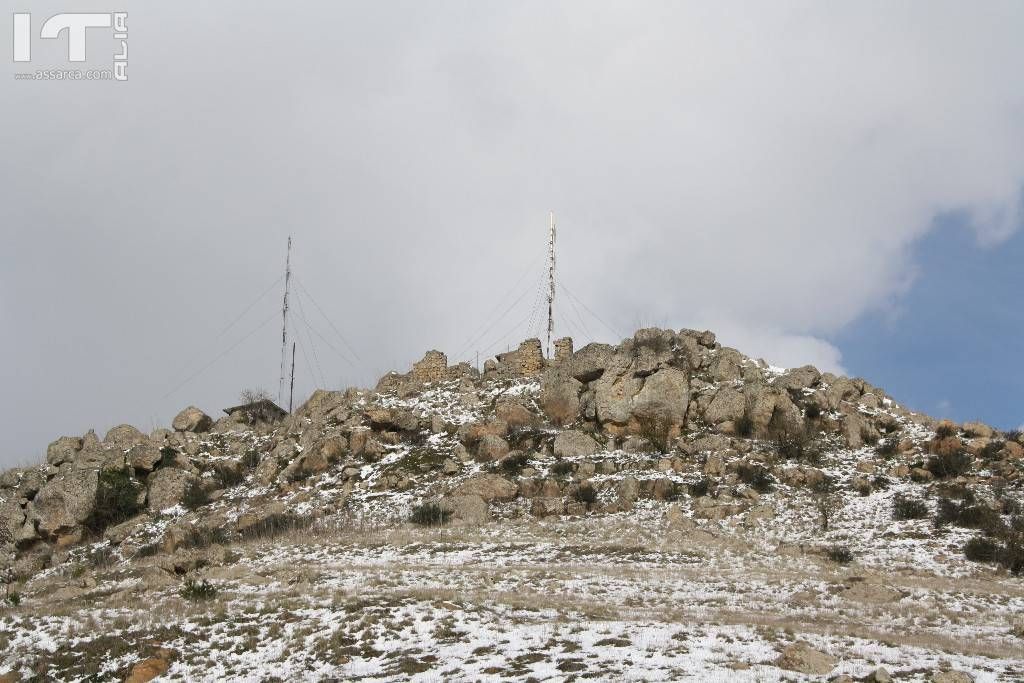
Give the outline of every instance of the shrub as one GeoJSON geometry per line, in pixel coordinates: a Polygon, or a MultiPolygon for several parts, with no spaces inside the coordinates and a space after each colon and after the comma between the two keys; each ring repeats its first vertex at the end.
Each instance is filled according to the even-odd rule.
{"type": "Polygon", "coordinates": [[[668,421],[658,417],[649,416],[638,417],[639,430],[639,434],[661,452],[668,452],[671,448],[670,440],[671,426],[668,421]]]}
{"type": "Polygon", "coordinates": [[[1007,528],[999,513],[984,504],[972,504],[973,495],[971,501],[956,502],[948,498],[939,499],[936,515],[935,524],[938,528],[948,525],[982,530],[991,536],[1003,534],[1007,528]]]}
{"type": "Polygon", "coordinates": [[[577,501],[588,505],[592,505],[596,503],[598,499],[597,492],[594,487],[588,484],[583,484],[576,489],[574,496],[577,501]]]}
{"type": "Polygon", "coordinates": [[[436,503],[424,503],[414,507],[410,515],[409,521],[415,524],[428,527],[441,526],[447,523],[452,515],[452,511],[445,509],[436,503]]]}
{"type": "Polygon", "coordinates": [[[879,440],[879,436],[875,431],[871,430],[865,428],[861,430],[861,438],[864,443],[870,446],[873,446],[877,444],[879,440]]]}
{"type": "Polygon", "coordinates": [[[230,542],[229,535],[226,529],[222,527],[192,527],[185,536],[181,545],[185,548],[192,548],[203,549],[213,545],[226,545],[230,542]]]}
{"type": "Polygon", "coordinates": [[[13,535],[6,521],[0,519],[0,546],[13,543],[14,539],[13,535]]]}
{"type": "Polygon", "coordinates": [[[741,481],[760,493],[768,493],[774,489],[773,479],[766,469],[761,465],[746,463],[740,463],[737,469],[737,474],[741,481]]]}
{"type": "Polygon", "coordinates": [[[205,579],[200,582],[190,578],[185,580],[179,592],[182,598],[192,601],[207,601],[216,597],[219,591],[215,586],[205,579]]]}
{"type": "Polygon", "coordinates": [[[9,592],[6,596],[6,600],[12,607],[16,607],[20,605],[21,599],[21,595],[17,592],[9,592]]]}
{"type": "Polygon", "coordinates": [[[188,510],[194,510],[211,502],[207,490],[201,481],[192,481],[186,488],[183,496],[182,503],[188,510]]]}
{"type": "Polygon", "coordinates": [[[921,499],[907,497],[899,493],[893,500],[893,519],[901,521],[908,520],[923,519],[927,517],[929,513],[927,504],[921,499]]]}
{"type": "Polygon", "coordinates": [[[887,476],[880,474],[873,476],[872,483],[873,487],[882,490],[887,489],[891,485],[891,481],[887,476]]]}
{"type": "Polygon", "coordinates": [[[956,436],[957,432],[956,427],[948,423],[940,423],[936,429],[936,439],[943,439],[956,436]]]}
{"type": "Polygon", "coordinates": [[[978,457],[985,460],[994,460],[999,458],[1001,452],[1005,445],[1005,442],[996,440],[991,440],[980,450],[978,457]]]}
{"type": "Polygon", "coordinates": [[[709,491],[711,483],[708,478],[703,478],[688,486],[688,491],[691,496],[697,498],[706,496],[709,491]]]}
{"type": "Polygon", "coordinates": [[[869,495],[872,491],[872,487],[870,482],[865,479],[858,479],[854,484],[854,489],[860,496],[865,497],[869,495]]]}
{"type": "Polygon", "coordinates": [[[1000,550],[999,544],[995,541],[989,538],[982,536],[975,536],[967,541],[964,547],[964,552],[967,559],[976,562],[994,562],[998,558],[1000,550]]]}
{"type": "Polygon", "coordinates": [[[528,455],[524,453],[517,454],[508,456],[501,461],[500,468],[503,473],[509,476],[518,476],[523,469],[529,465],[530,459],[528,455]]]}
{"type": "Polygon", "coordinates": [[[804,414],[807,419],[812,420],[816,420],[821,417],[822,413],[820,406],[815,403],[808,403],[804,409],[804,414]]]}
{"type": "Polygon", "coordinates": [[[829,559],[835,563],[844,565],[850,563],[854,558],[854,553],[846,546],[836,545],[830,547],[826,553],[829,559]]]}
{"type": "Polygon", "coordinates": [[[242,456],[242,464],[246,469],[253,470],[258,466],[261,460],[261,455],[256,449],[250,449],[242,456]]]}
{"type": "Polygon", "coordinates": [[[749,409],[747,409],[740,418],[737,419],[734,423],[735,430],[737,435],[744,438],[748,438],[752,436],[754,431],[754,423],[751,415],[749,409]]]}
{"type": "Polygon", "coordinates": [[[843,506],[843,499],[836,491],[836,481],[831,477],[827,476],[812,486],[812,496],[819,515],[822,531],[828,531],[832,520],[843,506]]]}
{"type": "Polygon", "coordinates": [[[781,457],[787,460],[791,460],[813,464],[819,463],[821,459],[821,453],[819,448],[810,437],[806,430],[798,429],[796,430],[783,430],[776,433],[775,442],[776,450],[781,457]]]}
{"type": "Polygon", "coordinates": [[[897,454],[899,445],[899,438],[894,436],[892,437],[888,437],[879,441],[875,449],[876,454],[883,457],[888,458],[895,456],[897,454]]]}
{"type": "Polygon", "coordinates": [[[1012,430],[1005,433],[1005,438],[1009,441],[1015,441],[1020,443],[1024,443],[1024,441],[1022,441],[1022,437],[1024,437],[1024,433],[1020,430],[1012,430]]]}
{"type": "Polygon", "coordinates": [[[93,511],[85,523],[86,528],[92,532],[98,534],[108,527],[121,523],[138,513],[141,508],[139,499],[142,488],[137,482],[133,481],[126,470],[104,470],[99,473],[98,484],[93,511]]]}
{"type": "Polygon", "coordinates": [[[964,474],[970,470],[972,463],[972,457],[966,451],[960,450],[948,453],[934,456],[929,459],[926,465],[926,469],[934,476],[939,479],[957,476],[964,474]]]}
{"type": "Polygon", "coordinates": [[[559,460],[554,463],[550,469],[551,473],[556,476],[567,476],[573,473],[574,467],[573,463],[565,460],[559,460]]]}
{"type": "Polygon", "coordinates": [[[246,527],[240,531],[241,537],[246,540],[272,538],[287,532],[304,528],[310,525],[311,521],[307,518],[300,517],[291,513],[275,513],[267,516],[257,522],[246,527]]]}

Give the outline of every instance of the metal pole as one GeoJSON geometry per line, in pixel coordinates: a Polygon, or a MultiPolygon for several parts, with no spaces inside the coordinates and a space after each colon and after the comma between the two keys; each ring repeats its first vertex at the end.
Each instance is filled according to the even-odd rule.
{"type": "Polygon", "coordinates": [[[551,356],[550,350],[551,342],[554,330],[553,306],[555,295],[555,252],[556,230],[553,210],[550,214],[549,243],[549,281],[548,304],[548,317],[547,340],[545,354],[549,359],[551,356]]]}
{"type": "Polygon", "coordinates": [[[291,369],[290,391],[289,400],[289,407],[288,411],[291,415],[293,406],[294,387],[295,371],[295,357],[296,343],[293,342],[292,354],[291,369]]]}
{"type": "Polygon", "coordinates": [[[279,385],[278,403],[282,403],[285,377],[287,341],[287,317],[289,306],[290,266],[290,256],[292,240],[290,235],[287,242],[286,270],[285,277],[285,287],[283,300],[282,313],[283,326],[282,327],[282,342],[279,385]]]}

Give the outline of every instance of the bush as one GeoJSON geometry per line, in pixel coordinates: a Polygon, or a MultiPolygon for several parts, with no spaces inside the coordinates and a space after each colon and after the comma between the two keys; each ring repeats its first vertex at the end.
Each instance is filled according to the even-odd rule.
{"type": "Polygon", "coordinates": [[[995,460],[999,458],[1001,452],[1005,445],[1005,442],[996,440],[992,440],[983,447],[979,453],[978,457],[984,460],[995,460]]]}
{"type": "Polygon", "coordinates": [[[943,439],[956,436],[957,432],[956,427],[948,423],[941,423],[936,429],[936,439],[943,439]]]}
{"type": "Polygon", "coordinates": [[[888,437],[879,441],[875,449],[876,454],[882,457],[889,458],[894,456],[897,454],[899,445],[899,438],[894,436],[892,437],[888,437]]]}
{"type": "Polygon", "coordinates": [[[414,507],[410,515],[409,521],[415,524],[429,527],[442,526],[447,523],[452,515],[452,511],[442,508],[438,503],[424,503],[414,507]]]}
{"type": "Polygon", "coordinates": [[[821,459],[821,453],[819,448],[810,437],[806,430],[783,430],[776,433],[775,442],[776,450],[782,459],[813,464],[818,464],[821,459]]]}
{"type": "Polygon", "coordinates": [[[1006,440],[1011,441],[1015,441],[1019,443],[1024,443],[1022,440],[1022,436],[1024,436],[1024,432],[1020,430],[1012,430],[1005,433],[1006,440]]]}
{"type": "Polygon", "coordinates": [[[187,487],[183,496],[182,503],[188,510],[194,510],[211,502],[207,490],[201,481],[193,481],[187,487]]]}
{"type": "Polygon", "coordinates": [[[999,544],[995,541],[989,538],[982,536],[975,536],[967,541],[964,548],[964,552],[967,559],[976,562],[993,562],[997,560],[1000,552],[999,544]]]}
{"type": "Polygon", "coordinates": [[[577,501],[588,505],[592,505],[596,503],[598,499],[597,491],[590,484],[584,484],[577,488],[574,496],[577,501]]]}
{"type": "Polygon", "coordinates": [[[740,463],[737,469],[737,474],[741,481],[760,493],[767,493],[773,490],[774,486],[774,480],[765,468],[761,465],[746,463],[740,463]]]}
{"type": "Polygon", "coordinates": [[[983,504],[972,504],[968,501],[956,502],[948,498],[939,499],[936,515],[935,524],[938,529],[947,525],[984,530],[989,535],[998,535],[1004,532],[1006,526],[998,512],[983,504]]]}
{"type": "Polygon", "coordinates": [[[179,592],[182,598],[192,601],[206,601],[215,598],[219,592],[217,588],[204,578],[200,583],[191,578],[185,580],[179,592]]]}
{"type": "Polygon", "coordinates": [[[295,530],[302,529],[310,525],[311,521],[307,518],[300,517],[291,513],[279,513],[269,515],[255,523],[248,526],[240,531],[241,537],[246,540],[271,538],[295,530]]]}
{"type": "Polygon", "coordinates": [[[551,473],[556,476],[566,476],[571,475],[574,470],[574,466],[572,462],[563,460],[559,460],[554,463],[550,469],[551,473]]]}
{"type": "Polygon", "coordinates": [[[710,480],[707,478],[703,478],[688,486],[688,491],[691,496],[697,498],[708,495],[711,484],[710,480]]]}
{"type": "Polygon", "coordinates": [[[882,490],[887,489],[891,485],[891,481],[887,476],[880,474],[873,476],[872,483],[873,487],[877,489],[882,490]]]}
{"type": "Polygon", "coordinates": [[[645,416],[638,418],[640,436],[647,440],[660,452],[665,453],[671,450],[670,436],[671,430],[671,425],[665,420],[657,417],[645,416]]]}
{"type": "Polygon", "coordinates": [[[826,553],[829,559],[835,563],[843,565],[848,564],[854,560],[854,553],[846,546],[835,545],[829,548],[826,553]]]}
{"type": "Polygon", "coordinates": [[[181,545],[185,548],[192,548],[203,549],[213,545],[227,545],[230,541],[227,530],[222,527],[192,527],[185,536],[181,545]]]}
{"type": "Polygon", "coordinates": [[[970,470],[972,463],[972,457],[965,451],[960,450],[950,453],[934,456],[929,459],[926,465],[926,469],[934,476],[940,479],[962,475],[970,470]]]}
{"type": "Polygon", "coordinates": [[[94,509],[85,523],[86,528],[96,534],[102,533],[106,528],[128,520],[140,511],[141,507],[139,501],[142,485],[132,480],[127,470],[102,470],[99,474],[98,486],[95,499],[94,509]]]}
{"type": "Polygon", "coordinates": [[[529,465],[530,459],[528,455],[523,453],[508,456],[502,460],[499,467],[502,472],[509,476],[518,476],[523,469],[529,465]]]}
{"type": "Polygon", "coordinates": [[[822,413],[820,406],[815,403],[808,403],[804,409],[804,414],[807,419],[812,420],[816,420],[821,417],[822,413]]]}
{"type": "Polygon", "coordinates": [[[256,449],[250,449],[242,456],[242,464],[246,469],[253,470],[258,466],[261,460],[261,455],[256,449]]]}
{"type": "Polygon", "coordinates": [[[754,423],[749,410],[746,410],[743,415],[734,422],[735,431],[737,435],[744,438],[748,438],[752,436],[754,432],[754,423]]]}
{"type": "Polygon", "coordinates": [[[927,518],[929,513],[927,504],[923,500],[915,498],[910,498],[900,494],[893,498],[893,518],[898,521],[922,519],[927,518]]]}
{"type": "Polygon", "coordinates": [[[13,607],[17,607],[21,602],[21,595],[17,592],[9,592],[5,598],[8,603],[13,607]]]}

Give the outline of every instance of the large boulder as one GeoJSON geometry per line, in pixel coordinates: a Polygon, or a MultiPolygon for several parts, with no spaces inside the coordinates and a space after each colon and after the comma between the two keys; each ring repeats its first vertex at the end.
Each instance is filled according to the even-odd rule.
{"type": "Polygon", "coordinates": [[[189,406],[183,410],[176,416],[172,422],[172,426],[175,431],[200,433],[208,431],[212,426],[213,422],[210,416],[195,406],[189,406]]]}
{"type": "Polygon", "coordinates": [[[125,451],[136,445],[148,442],[148,437],[136,428],[130,425],[124,424],[113,427],[108,431],[103,440],[104,447],[125,451]]]}
{"type": "Polygon", "coordinates": [[[615,347],[607,344],[597,343],[592,343],[585,346],[573,354],[571,362],[571,374],[573,378],[583,383],[591,382],[601,377],[609,366],[615,353],[615,347]]]}
{"type": "Polygon", "coordinates": [[[481,474],[470,478],[461,483],[450,493],[454,496],[470,496],[475,495],[487,502],[496,500],[501,501],[514,499],[518,491],[518,485],[496,474],[481,474]]]}
{"type": "Polygon", "coordinates": [[[705,411],[704,418],[708,424],[715,425],[728,421],[736,422],[742,418],[746,410],[746,398],[742,393],[730,387],[723,387],[717,392],[705,411]]]}
{"type": "Polygon", "coordinates": [[[157,513],[177,505],[183,501],[186,492],[190,486],[198,482],[196,475],[181,469],[173,468],[162,468],[153,473],[149,478],[149,484],[147,501],[150,512],[157,513]]]}
{"type": "Polygon", "coordinates": [[[834,669],[838,662],[836,658],[815,649],[803,641],[798,641],[784,648],[775,663],[780,668],[810,675],[823,676],[828,674],[834,669]]]}
{"type": "Polygon", "coordinates": [[[146,443],[135,446],[129,450],[125,457],[127,464],[131,466],[136,472],[147,473],[152,471],[157,468],[163,457],[161,450],[151,443],[146,443]]]}
{"type": "Polygon", "coordinates": [[[798,368],[791,369],[774,380],[773,385],[780,390],[795,391],[799,391],[806,388],[811,388],[817,385],[820,381],[822,376],[819,370],[813,366],[809,365],[798,368]]]}
{"type": "Polygon", "coordinates": [[[485,434],[479,440],[476,447],[477,458],[482,461],[490,462],[499,460],[509,453],[510,448],[508,442],[502,437],[491,434],[485,434]]]}
{"type": "Polygon", "coordinates": [[[583,388],[583,384],[572,376],[570,369],[565,364],[549,367],[542,375],[541,384],[540,405],[545,414],[554,425],[564,425],[575,421],[580,411],[580,393],[583,388]]]}
{"type": "Polygon", "coordinates": [[[58,466],[65,462],[71,462],[77,453],[82,449],[83,443],[82,438],[78,437],[62,436],[48,446],[46,459],[48,464],[58,466]]]}
{"type": "Polygon", "coordinates": [[[26,508],[26,515],[29,524],[34,524],[40,533],[46,536],[54,536],[59,532],[69,530],[84,523],[94,510],[98,488],[99,474],[96,469],[70,469],[59,474],[49,481],[28,504],[26,508]]]}
{"type": "Polygon", "coordinates": [[[567,430],[558,434],[554,441],[553,449],[556,456],[564,458],[572,458],[593,455],[601,450],[601,445],[590,436],[577,430],[567,430]]]}
{"type": "Polygon", "coordinates": [[[640,420],[652,420],[668,425],[682,426],[685,422],[686,414],[689,401],[689,381],[687,373],[672,367],[666,367],[647,377],[633,402],[632,411],[633,416],[640,420]]]}
{"type": "Polygon", "coordinates": [[[453,523],[465,525],[480,525],[486,523],[490,517],[487,502],[479,495],[454,495],[443,498],[440,505],[443,509],[452,513],[451,519],[453,523]]]}

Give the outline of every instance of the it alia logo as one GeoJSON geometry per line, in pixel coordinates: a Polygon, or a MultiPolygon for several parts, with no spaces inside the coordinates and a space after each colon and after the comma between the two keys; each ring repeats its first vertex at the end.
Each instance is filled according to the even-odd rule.
{"type": "MultiPolygon", "coordinates": [[[[40,39],[58,39],[62,33],[67,32],[68,62],[85,62],[87,54],[87,36],[89,29],[112,29],[114,39],[120,43],[120,50],[113,55],[114,79],[123,81],[127,79],[127,12],[111,12],[109,13],[65,13],[57,14],[45,20],[42,24],[39,33],[40,39]]],[[[14,13],[13,18],[13,60],[20,63],[31,62],[33,31],[31,13],[14,13]]]]}

